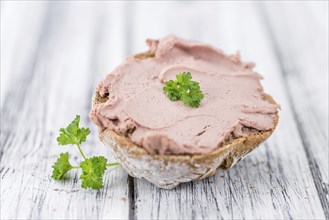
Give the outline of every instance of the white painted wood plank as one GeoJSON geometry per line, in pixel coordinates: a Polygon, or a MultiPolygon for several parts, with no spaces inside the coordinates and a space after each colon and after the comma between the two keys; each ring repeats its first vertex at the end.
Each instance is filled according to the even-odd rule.
{"type": "Polygon", "coordinates": [[[272,27],[269,31],[272,35],[273,41],[277,46],[276,54],[282,65],[282,70],[290,100],[293,104],[293,111],[307,156],[316,187],[320,197],[321,204],[325,212],[326,218],[329,218],[329,163],[328,134],[328,75],[329,69],[328,65],[329,56],[328,39],[329,19],[328,14],[329,6],[327,1],[325,2],[311,2],[275,4],[270,3],[266,5],[266,14],[265,19],[267,27],[272,27]],[[283,16],[277,18],[276,14],[280,12],[283,16]],[[281,19],[289,15],[290,19],[281,19]]]}
{"type": "Polygon", "coordinates": [[[0,64],[1,72],[1,105],[3,104],[3,100],[7,93],[12,79],[15,79],[18,72],[22,71],[22,66],[27,65],[28,60],[24,59],[31,54],[33,54],[41,31],[42,19],[45,15],[45,11],[46,3],[40,3],[36,4],[32,3],[6,2],[1,1],[1,26],[0,24],[1,32],[1,66],[0,64]],[[22,61],[18,66],[17,60],[22,61]],[[28,25],[21,25],[28,21],[28,25]],[[25,35],[24,33],[30,33],[25,35]]]}
{"type": "Polygon", "coordinates": [[[173,2],[161,6],[157,3],[149,3],[137,6],[137,11],[133,12],[136,18],[136,23],[146,25],[146,30],[135,29],[133,33],[138,40],[147,37],[156,37],[160,34],[173,33],[179,36],[211,43],[231,53],[238,49],[241,50],[243,59],[256,61],[258,71],[265,76],[264,87],[282,106],[279,125],[275,133],[266,143],[229,171],[221,171],[212,178],[182,185],[174,190],[160,190],[143,180],[135,180],[136,217],[141,219],[206,218],[229,218],[240,219],[245,218],[254,219],[262,218],[269,219],[288,218],[323,219],[324,215],[300,136],[285,89],[279,63],[273,50],[273,46],[264,27],[257,10],[250,3],[232,2],[219,3],[209,2],[203,4],[195,2],[189,3],[173,2]]]}
{"type": "MultiPolygon", "coordinates": [[[[90,122],[88,116],[90,108],[92,92],[97,82],[123,58],[122,47],[123,31],[120,17],[123,9],[121,4],[79,2],[56,2],[48,3],[45,9],[33,10],[47,4],[43,2],[32,3],[19,3],[19,7],[25,7],[23,15],[19,14],[20,19],[15,18],[16,13],[7,15],[2,32],[9,35],[1,43],[11,45],[7,51],[13,50],[19,53],[20,48],[24,49],[23,53],[13,59],[9,57],[1,61],[7,66],[3,74],[6,75],[7,90],[1,112],[3,126],[1,130],[1,146],[3,153],[1,160],[1,219],[15,218],[50,219],[58,218],[67,219],[91,219],[128,218],[128,201],[127,174],[120,168],[105,174],[105,184],[104,189],[97,191],[80,189],[79,173],[75,171],[70,174],[70,179],[60,182],[51,179],[51,167],[60,151],[70,151],[72,163],[78,163],[79,153],[74,147],[58,147],[55,139],[58,134],[58,129],[72,120],[77,113],[82,115],[82,124],[92,129],[92,133],[84,147],[86,155],[109,155],[103,145],[99,142],[96,129],[90,122]],[[10,32],[10,24],[22,28],[14,32],[10,32]],[[15,67],[17,74],[12,78],[11,73],[15,67]],[[36,38],[30,42],[25,39],[36,38]],[[38,30],[29,32],[25,29],[38,30]]],[[[15,8],[10,12],[16,11],[16,2],[13,6],[7,1],[7,6],[15,8]]]]}

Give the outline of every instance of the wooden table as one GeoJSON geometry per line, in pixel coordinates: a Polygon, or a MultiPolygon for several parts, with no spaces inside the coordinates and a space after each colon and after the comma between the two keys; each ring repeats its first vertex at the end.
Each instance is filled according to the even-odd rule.
{"type": "Polygon", "coordinates": [[[329,219],[328,130],[328,1],[308,2],[113,2],[106,1],[92,2],[57,1],[49,2],[9,1],[1,3],[1,209],[1,219],[176,219],[329,219]],[[172,190],[159,189],[146,181],[129,177],[121,167],[105,173],[105,187],[97,191],[80,189],[80,171],[73,171],[65,181],[54,181],[51,177],[51,167],[60,152],[69,151],[73,155],[72,163],[77,163],[80,157],[76,148],[57,146],[56,139],[59,128],[64,126],[78,114],[82,116],[82,124],[92,129],[84,148],[87,155],[106,155],[111,158],[106,148],[99,142],[97,129],[88,117],[91,106],[91,97],[96,84],[128,55],[147,50],[144,41],[147,37],[158,38],[169,34],[210,43],[230,54],[240,50],[243,60],[257,62],[256,71],[264,76],[263,84],[266,91],[274,97],[282,107],[278,128],[267,142],[229,170],[220,171],[213,177],[181,185],[172,190]]]}

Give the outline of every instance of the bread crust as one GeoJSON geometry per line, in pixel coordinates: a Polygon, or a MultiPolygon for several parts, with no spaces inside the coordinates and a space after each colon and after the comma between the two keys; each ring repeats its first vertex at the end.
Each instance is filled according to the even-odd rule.
{"type": "MultiPolygon", "coordinates": [[[[279,117],[277,112],[274,121],[275,125],[273,129],[265,131],[260,131],[254,130],[246,137],[233,138],[223,144],[208,154],[192,155],[168,155],[152,154],[148,152],[142,147],[135,144],[127,137],[108,129],[100,131],[100,139],[108,147],[115,158],[127,172],[131,176],[139,178],[144,178],[158,187],[167,189],[171,189],[181,183],[204,178],[214,175],[220,168],[227,169],[231,167],[240,160],[247,154],[257,147],[273,133],[277,125],[279,117]]],[[[105,102],[106,98],[102,97],[97,93],[95,93],[92,100],[93,106],[105,102]]],[[[134,56],[140,59],[145,59],[154,55],[146,51],[146,53],[134,56]]],[[[270,95],[265,94],[263,98],[274,104],[276,103],[270,95]]]]}

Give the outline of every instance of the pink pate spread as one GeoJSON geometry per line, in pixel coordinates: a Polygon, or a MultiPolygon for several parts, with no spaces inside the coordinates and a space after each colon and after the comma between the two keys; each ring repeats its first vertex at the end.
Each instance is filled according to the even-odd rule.
{"type": "Polygon", "coordinates": [[[119,134],[126,135],[133,143],[144,148],[150,153],[161,154],[206,154],[221,146],[225,141],[232,137],[242,137],[248,135],[242,131],[243,126],[261,131],[273,129],[276,116],[279,106],[263,99],[264,92],[260,82],[261,76],[253,71],[254,64],[241,62],[239,55],[227,56],[221,51],[209,45],[185,40],[173,36],[169,36],[159,40],[150,40],[146,41],[154,57],[141,60],[133,57],[128,58],[102,81],[98,85],[96,91],[100,96],[109,98],[105,103],[95,105],[91,111],[90,116],[94,123],[102,130],[107,128],[119,134]],[[186,106],[180,101],[170,101],[163,91],[164,83],[182,72],[190,72],[193,80],[199,82],[204,98],[198,108],[186,106]]]}

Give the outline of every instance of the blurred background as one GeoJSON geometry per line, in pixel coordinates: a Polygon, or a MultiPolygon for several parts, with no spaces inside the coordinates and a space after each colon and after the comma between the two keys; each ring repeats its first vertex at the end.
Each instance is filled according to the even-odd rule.
{"type": "MultiPolygon", "coordinates": [[[[205,218],[329,218],[328,123],[328,1],[124,1],[1,1],[1,184],[1,218],[8,218],[103,218],[110,217],[121,218],[205,218]],[[183,185],[173,191],[159,190],[145,181],[135,179],[128,187],[127,176],[121,168],[106,176],[105,192],[97,193],[81,191],[76,178],[78,174],[72,174],[74,178],[65,183],[52,182],[49,178],[51,165],[62,148],[58,148],[55,140],[59,128],[71,121],[77,113],[82,116],[82,124],[92,129],[92,136],[88,140],[86,154],[108,154],[98,139],[97,130],[87,117],[91,107],[91,98],[97,83],[123,61],[127,56],[148,50],[144,41],[148,38],[157,39],[171,34],[184,38],[211,44],[229,54],[240,52],[243,61],[256,62],[255,70],[264,77],[262,83],[266,92],[272,95],[282,108],[278,128],[268,142],[232,169],[205,180],[183,185]],[[126,202],[114,202],[107,197],[126,198],[126,202]],[[219,186],[210,186],[208,181],[215,181],[219,186]],[[54,189],[65,189],[68,193],[63,192],[54,189]],[[207,208],[199,204],[206,204],[207,208]]],[[[72,157],[77,162],[77,152],[72,157]]]]}

